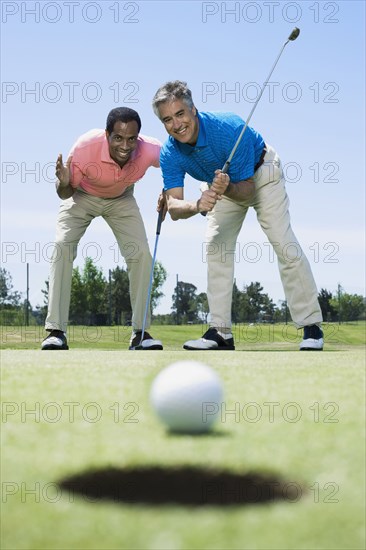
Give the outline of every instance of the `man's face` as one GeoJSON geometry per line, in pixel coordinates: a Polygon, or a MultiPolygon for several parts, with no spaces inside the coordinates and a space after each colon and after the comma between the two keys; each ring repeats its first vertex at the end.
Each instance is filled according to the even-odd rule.
{"type": "Polygon", "coordinates": [[[109,152],[112,159],[121,166],[127,163],[132,153],[137,146],[138,141],[138,124],[134,119],[133,121],[125,122],[117,121],[114,125],[113,130],[110,134],[107,130],[106,135],[109,145],[109,152]]]}
{"type": "Polygon", "coordinates": [[[199,124],[197,116],[197,112],[195,107],[189,108],[184,101],[180,100],[170,102],[166,102],[159,105],[159,111],[160,117],[168,133],[179,142],[194,145],[197,141],[199,130],[199,124]]]}

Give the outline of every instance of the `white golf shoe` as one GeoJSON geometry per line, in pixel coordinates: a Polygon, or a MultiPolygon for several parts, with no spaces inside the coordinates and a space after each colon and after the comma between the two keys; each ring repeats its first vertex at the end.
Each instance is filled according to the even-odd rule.
{"type": "Polygon", "coordinates": [[[41,346],[41,350],[67,350],[69,349],[66,337],[66,335],[63,331],[57,330],[52,330],[46,338],[42,342],[41,346]]]}
{"type": "Polygon", "coordinates": [[[234,340],[231,334],[227,339],[221,336],[216,328],[210,327],[206,332],[200,339],[187,341],[183,346],[184,349],[189,350],[235,350],[234,340]]]}
{"type": "Polygon", "coordinates": [[[323,332],[318,325],[304,326],[304,335],[299,347],[300,351],[322,351],[324,345],[323,332]]]}
{"type": "Polygon", "coordinates": [[[142,343],[141,340],[142,331],[138,330],[132,334],[129,347],[129,350],[163,350],[163,346],[161,341],[153,339],[149,333],[145,331],[142,343]]]}

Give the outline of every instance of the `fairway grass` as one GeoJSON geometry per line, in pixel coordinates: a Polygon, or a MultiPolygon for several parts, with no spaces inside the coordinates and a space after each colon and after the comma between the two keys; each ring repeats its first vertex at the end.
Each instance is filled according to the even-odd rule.
{"type": "MultiPolygon", "coordinates": [[[[332,349],[333,353],[293,353],[294,345],[287,351],[209,352],[160,351],[136,353],[126,351],[74,350],[64,353],[49,353],[36,350],[3,350],[2,355],[2,549],[155,549],[262,549],[365,549],[364,528],[365,503],[364,408],[364,350],[344,344],[332,349]],[[109,468],[121,470],[133,467],[187,468],[192,467],[285,479],[288,490],[282,500],[267,503],[253,502],[248,505],[216,506],[152,505],[105,500],[93,499],[61,489],[58,483],[66,477],[109,468]],[[218,373],[224,384],[224,400],[219,405],[221,415],[212,433],[201,437],[170,435],[164,429],[149,406],[149,390],[153,379],[162,368],[180,359],[204,361],[218,373]]],[[[204,489],[220,491],[220,486],[204,489]]]]}
{"type": "MultiPolygon", "coordinates": [[[[233,324],[233,333],[235,341],[236,350],[243,351],[271,350],[288,351],[297,350],[302,337],[302,330],[298,330],[291,324],[278,323],[274,324],[261,323],[257,324],[233,324]]],[[[68,329],[67,337],[70,349],[78,349],[127,350],[131,334],[131,326],[76,326],[70,325],[68,329]]],[[[325,346],[326,351],[345,349],[349,346],[365,346],[366,326],[365,321],[338,324],[334,323],[323,323],[322,327],[324,332],[325,346]]],[[[40,349],[41,343],[47,334],[42,326],[0,326],[0,340],[2,349],[40,349]]],[[[154,338],[162,340],[165,350],[180,351],[185,341],[200,338],[207,329],[207,325],[154,325],[149,330],[154,338]]]]}

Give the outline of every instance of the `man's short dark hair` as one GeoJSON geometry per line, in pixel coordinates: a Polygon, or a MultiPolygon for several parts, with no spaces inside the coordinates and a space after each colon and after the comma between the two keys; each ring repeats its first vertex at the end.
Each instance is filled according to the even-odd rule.
{"type": "Polygon", "coordinates": [[[115,123],[118,121],[126,123],[132,121],[136,121],[138,125],[138,132],[140,132],[141,126],[141,120],[138,114],[135,110],[125,107],[119,107],[111,110],[108,115],[106,123],[106,130],[110,135],[114,128],[115,123]]]}

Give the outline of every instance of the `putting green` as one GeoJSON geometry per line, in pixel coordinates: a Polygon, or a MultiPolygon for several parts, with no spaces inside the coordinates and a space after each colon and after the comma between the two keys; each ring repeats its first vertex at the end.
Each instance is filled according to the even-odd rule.
{"type": "Polygon", "coordinates": [[[125,351],[73,350],[63,353],[28,350],[4,350],[2,355],[2,548],[13,549],[108,549],[113,548],[138,549],[280,549],[364,549],[364,427],[364,352],[356,347],[327,353],[303,353],[290,351],[198,352],[171,351],[134,353],[125,351]],[[214,369],[223,381],[225,393],[220,409],[220,417],[212,433],[199,437],[167,434],[149,406],[149,388],[154,377],[163,367],[183,358],[203,361],[214,369]],[[254,498],[245,501],[246,481],[269,480],[280,490],[280,497],[273,500],[254,498]],[[77,476],[89,481],[92,472],[101,474],[98,497],[65,487],[61,481],[77,476]],[[182,494],[197,494],[197,471],[202,474],[201,503],[184,504],[182,494]],[[176,489],[176,503],[163,496],[167,479],[170,484],[184,481],[184,490],[176,489]],[[110,499],[105,494],[108,472],[114,473],[113,482],[121,484],[110,499]],[[149,494],[162,493],[160,503],[142,496],[154,479],[157,484],[149,494]],[[139,485],[136,477],[122,477],[132,472],[146,481],[139,485]],[[230,486],[224,483],[226,475],[234,476],[230,486]],[[209,503],[208,495],[215,493],[216,504],[209,503]],[[220,477],[210,478],[212,472],[220,473],[220,477]]]}

